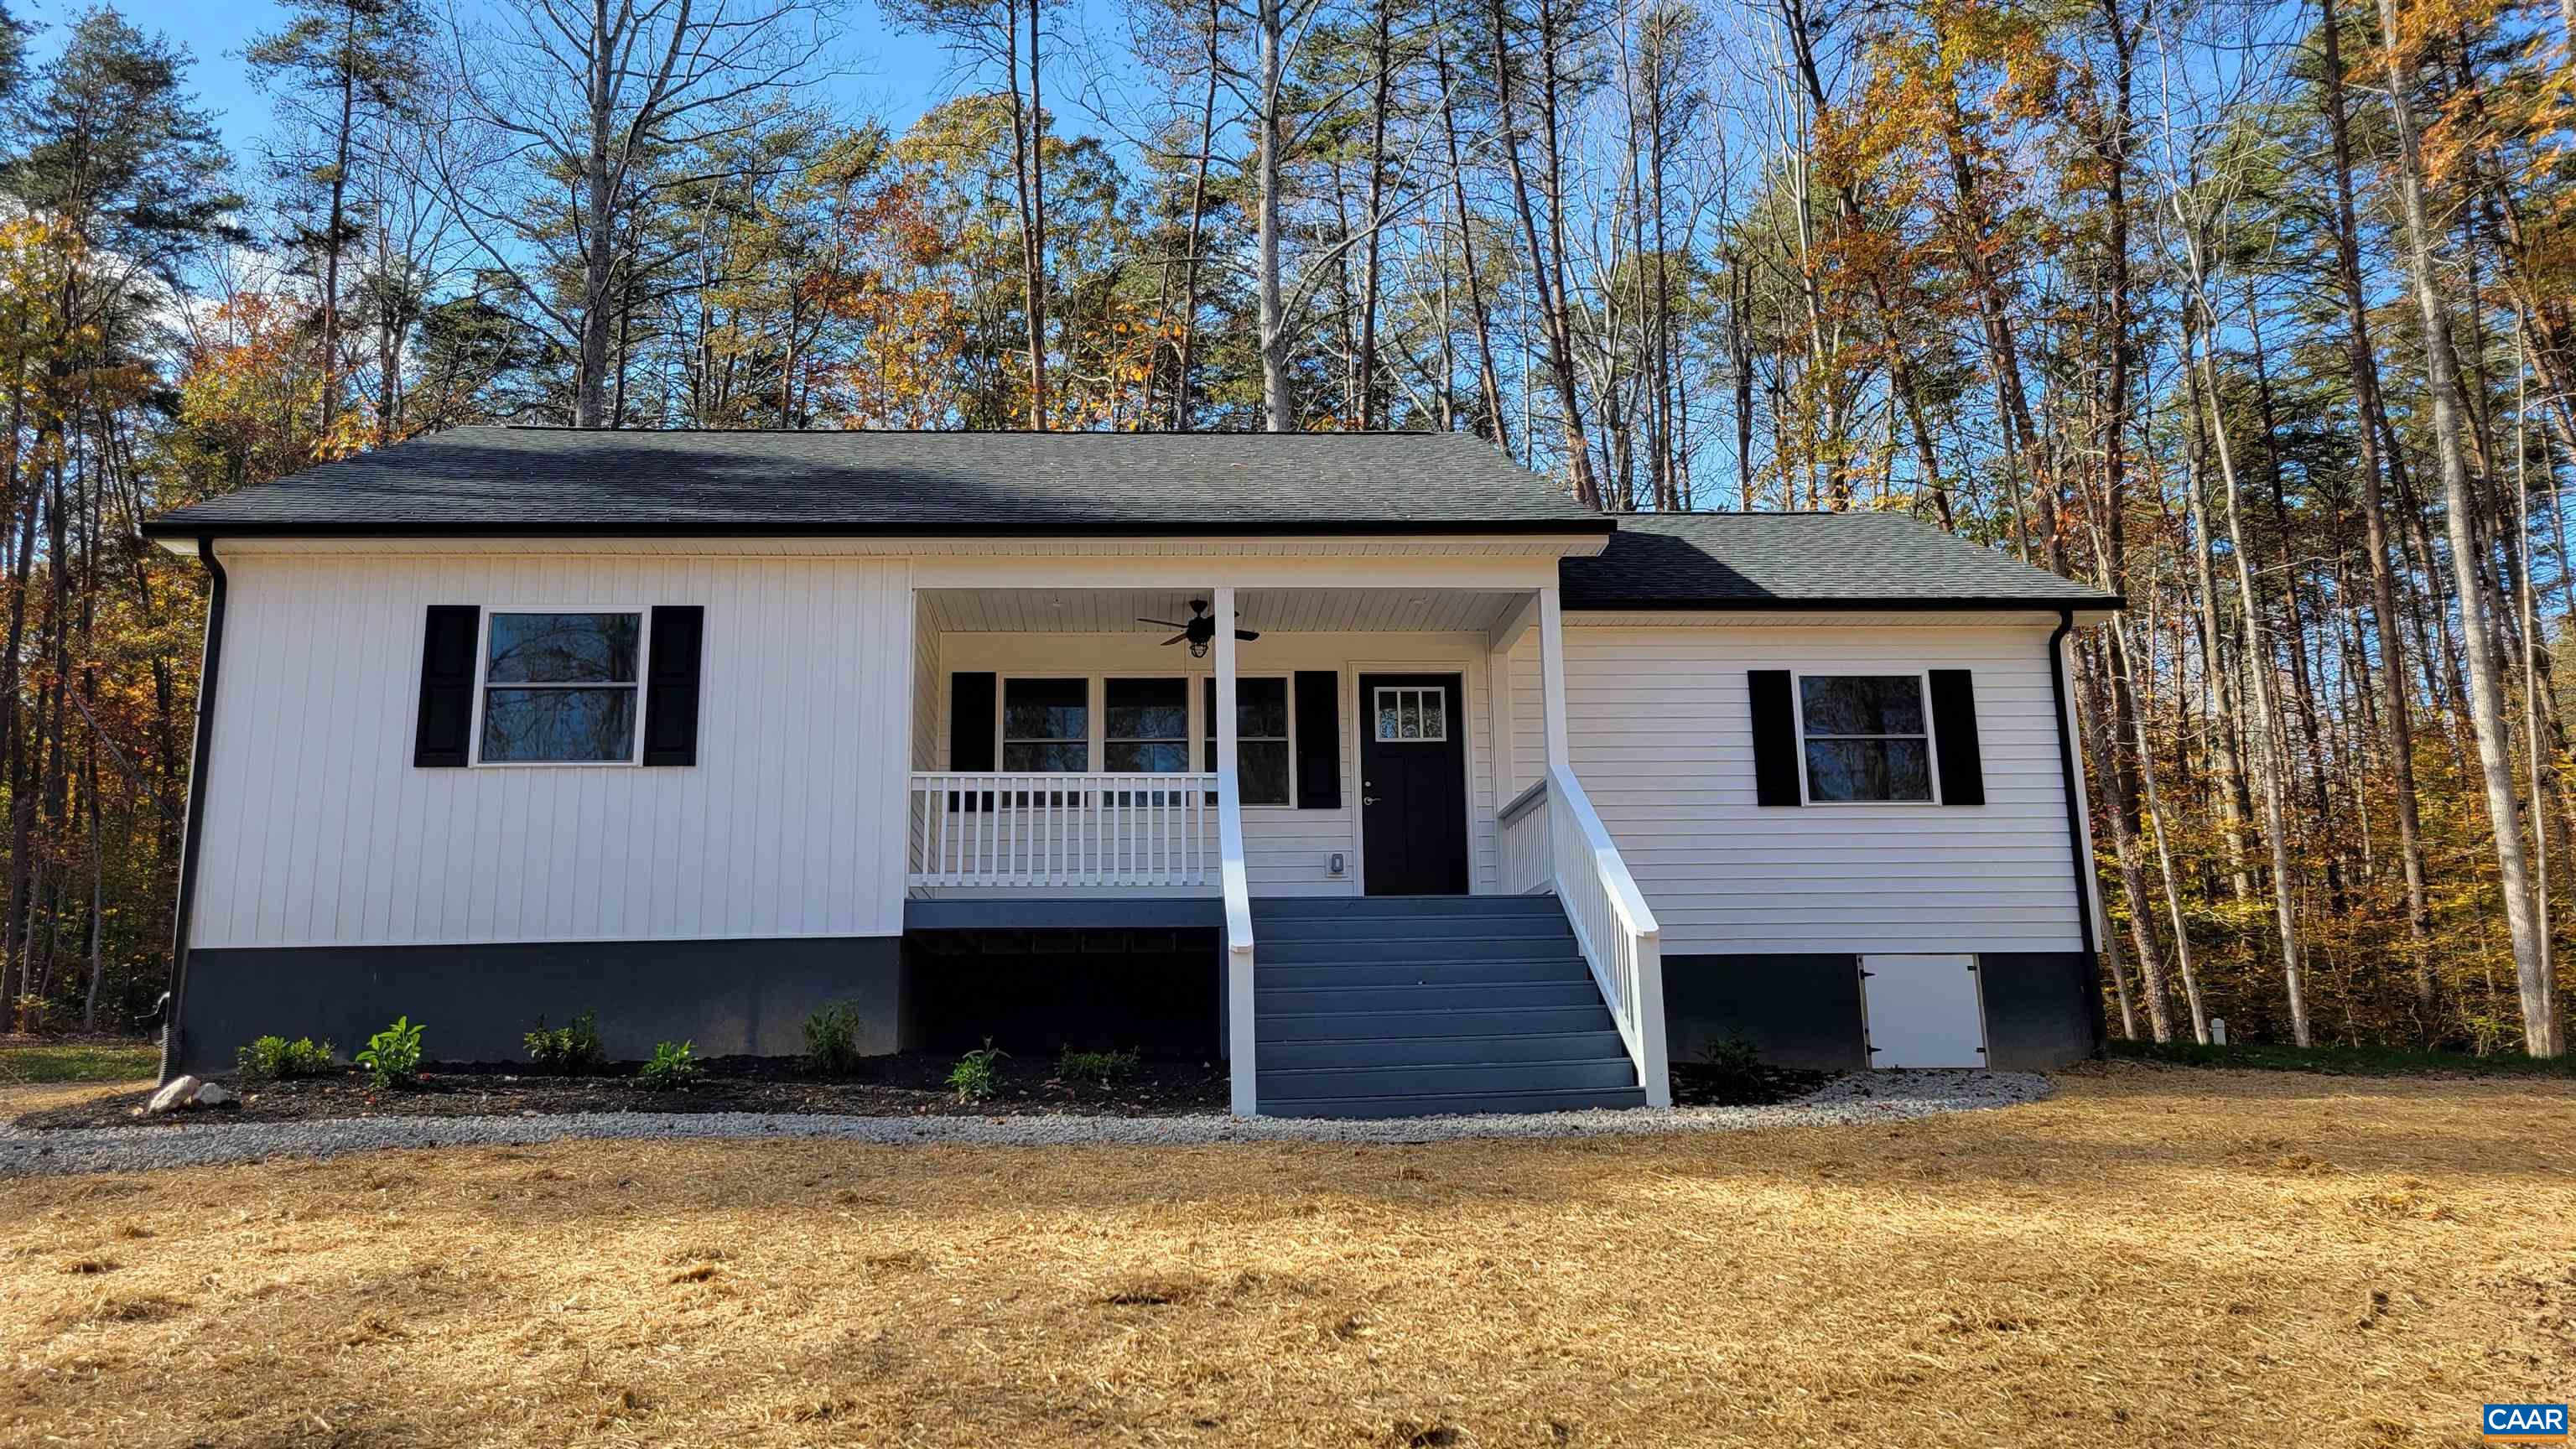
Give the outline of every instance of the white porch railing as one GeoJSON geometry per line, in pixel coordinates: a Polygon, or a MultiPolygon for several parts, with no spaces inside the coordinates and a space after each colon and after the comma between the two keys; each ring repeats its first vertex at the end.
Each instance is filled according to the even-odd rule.
{"type": "Polygon", "coordinates": [[[1209,889],[1218,885],[1216,775],[1204,773],[915,772],[911,778],[911,856],[907,877],[910,886],[1047,889],[1209,889]]]}
{"type": "Polygon", "coordinates": [[[1554,890],[1565,910],[1578,943],[1638,1072],[1650,1106],[1671,1105],[1667,1042],[1664,1038],[1659,925],[1573,772],[1560,763],[1506,806],[1499,819],[1504,887],[1518,894],[1554,890]]]}

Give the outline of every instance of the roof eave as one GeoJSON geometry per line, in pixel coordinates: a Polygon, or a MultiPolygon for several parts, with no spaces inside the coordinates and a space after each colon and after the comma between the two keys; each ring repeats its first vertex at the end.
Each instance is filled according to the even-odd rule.
{"type": "Polygon", "coordinates": [[[176,516],[144,523],[145,538],[173,543],[210,538],[601,538],[624,537],[689,538],[919,538],[1182,537],[1205,536],[1610,535],[1616,522],[1608,517],[1489,520],[1374,520],[1328,519],[1222,522],[1105,521],[1034,524],[789,522],[713,523],[690,521],[600,521],[361,523],[313,521],[195,521],[176,516]]]}
{"type": "Polygon", "coordinates": [[[1799,598],[1778,596],[1719,598],[1677,598],[1665,597],[1568,600],[1563,606],[1569,612],[1896,612],[1940,612],[2006,610],[2048,611],[2065,610],[2117,612],[2126,608],[2124,595],[2087,594],[2070,596],[1944,596],[1799,598]]]}

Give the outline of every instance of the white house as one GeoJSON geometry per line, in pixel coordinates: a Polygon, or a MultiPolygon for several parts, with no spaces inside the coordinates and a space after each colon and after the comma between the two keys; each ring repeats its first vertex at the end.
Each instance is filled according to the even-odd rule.
{"type": "Polygon", "coordinates": [[[446,1059],[512,1059],[531,1020],[595,1010],[614,1054],[688,1036],[705,1052],[793,1053],[816,1005],[858,1002],[876,1049],[1108,1044],[1229,1059],[1238,1112],[1362,1114],[1668,1101],[1667,1063],[1739,1034],[1784,1063],[2052,1066],[2097,1048],[2096,925],[2064,640],[2119,602],[1898,516],[1593,514],[1466,435],[615,432],[477,427],[438,434],[165,515],[146,531],[210,569],[213,592],[180,897],[171,1069],[208,1068],[265,1031],[355,1039],[407,1012],[446,1059]]]}

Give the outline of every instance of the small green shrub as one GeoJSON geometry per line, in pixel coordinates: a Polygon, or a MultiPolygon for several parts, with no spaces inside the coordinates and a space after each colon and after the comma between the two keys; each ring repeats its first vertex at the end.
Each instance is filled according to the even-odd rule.
{"type": "Polygon", "coordinates": [[[355,1061],[369,1070],[374,1086],[384,1089],[408,1086],[416,1082],[423,1056],[422,1042],[424,1026],[408,1023],[407,1015],[371,1037],[366,1048],[355,1054],[355,1061]]]}
{"type": "Polygon", "coordinates": [[[596,1027],[595,1012],[584,1012],[562,1027],[548,1029],[543,1016],[537,1017],[536,1028],[522,1037],[532,1063],[542,1070],[563,1075],[577,1075],[593,1071],[605,1064],[606,1056],[596,1027]]]}
{"type": "Polygon", "coordinates": [[[1139,1066],[1139,1054],[1134,1051],[1078,1051],[1067,1045],[1060,1055],[1058,1074],[1063,1080],[1089,1083],[1105,1088],[1117,1085],[1132,1076],[1139,1066]]]}
{"type": "Polygon", "coordinates": [[[815,1010],[805,1021],[806,1062],[810,1071],[821,1076],[848,1076],[857,1071],[861,1058],[858,1037],[865,1018],[854,1003],[836,1002],[815,1010]]]}
{"type": "Polygon", "coordinates": [[[1764,1105],[1791,1100],[1821,1086],[1831,1074],[1775,1066],[1762,1060],[1758,1046],[1739,1034],[1711,1041],[1702,1050],[1696,1062],[1675,1061],[1670,1069],[1676,1103],[1691,1106],[1741,1106],[1764,1105]]]}
{"type": "Polygon", "coordinates": [[[638,1081],[645,1089],[658,1091],[684,1088],[700,1075],[703,1066],[693,1056],[693,1040],[676,1043],[666,1041],[657,1043],[652,1057],[638,1069],[638,1081]]]}
{"type": "Polygon", "coordinates": [[[1758,1071],[1761,1065],[1759,1049],[1750,1039],[1740,1034],[1734,1034],[1723,1038],[1713,1039],[1702,1048],[1702,1064],[1713,1073],[1750,1074],[1758,1071]]]}
{"type": "Polygon", "coordinates": [[[310,1037],[289,1040],[274,1034],[262,1036],[239,1048],[236,1054],[237,1069],[245,1076],[269,1080],[277,1080],[324,1075],[334,1070],[333,1045],[327,1040],[317,1045],[310,1037]]]}
{"type": "Polygon", "coordinates": [[[972,1102],[988,1100],[996,1094],[998,1087],[997,1063],[1008,1055],[992,1045],[991,1039],[987,1037],[985,1046],[964,1054],[952,1069],[947,1082],[961,1101],[972,1102]]]}

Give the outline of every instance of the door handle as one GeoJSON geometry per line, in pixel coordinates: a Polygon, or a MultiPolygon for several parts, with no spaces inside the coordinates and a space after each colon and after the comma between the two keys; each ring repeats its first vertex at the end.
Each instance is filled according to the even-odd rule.
{"type": "Polygon", "coordinates": [[[1369,795],[1363,795],[1361,802],[1364,806],[1374,805],[1379,802],[1376,796],[1369,795]]]}

